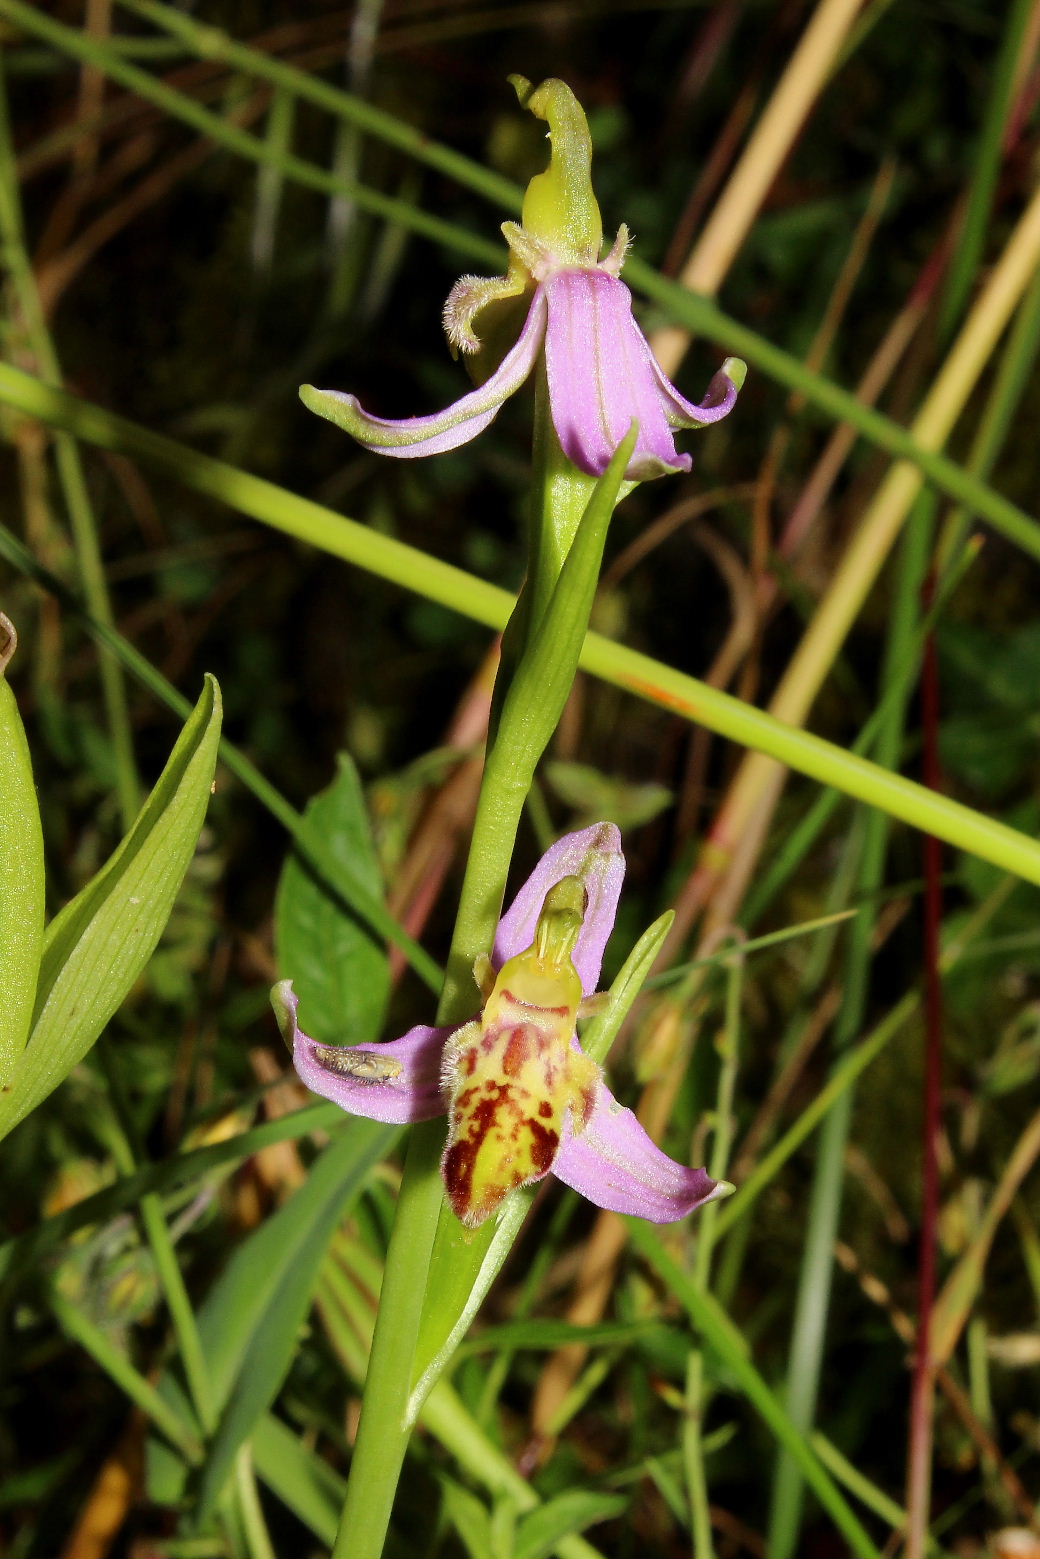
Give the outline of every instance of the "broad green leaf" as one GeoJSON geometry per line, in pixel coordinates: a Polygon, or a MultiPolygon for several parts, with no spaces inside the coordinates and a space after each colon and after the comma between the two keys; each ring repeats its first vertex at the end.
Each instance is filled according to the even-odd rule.
{"type": "Polygon", "coordinates": [[[155,948],[196,847],[211,790],[219,740],[221,709],[219,689],[214,679],[208,676],[203,694],[184,727],[163,772],[127,836],[100,871],[56,917],[47,930],[38,981],[33,1026],[27,1044],[13,1072],[8,1092],[0,1100],[0,1136],[6,1133],[49,1094],[90,1049],[135,982],[155,948]]]}
{"type": "Polygon", "coordinates": [[[0,989],[4,993],[0,1010],[0,1087],[9,1085],[15,1065],[24,1050],[34,1007],[43,942],[44,912],[44,866],[42,832],[29,751],[15,699],[6,678],[0,675],[0,882],[0,989]]]}
{"type": "Polygon", "coordinates": [[[354,1120],[316,1160],[303,1186],[237,1250],[200,1311],[199,1332],[209,1369],[212,1389],[221,1418],[202,1476],[198,1506],[200,1521],[211,1514],[233,1468],[235,1456],[275,1397],[290,1366],[329,1241],[356,1198],[373,1166],[387,1155],[398,1129],[365,1120],[354,1120]]]}
{"type": "Polygon", "coordinates": [[[622,1495],[574,1489],[560,1494],[522,1518],[518,1526],[514,1553],[515,1559],[546,1559],[555,1552],[560,1540],[581,1532],[591,1525],[619,1515],[627,1508],[628,1500],[622,1495]]]}
{"type": "MultiPolygon", "coordinates": [[[[327,1042],[365,1043],[380,1037],[390,986],[388,961],[384,944],[318,881],[296,854],[291,854],[283,870],[276,899],[276,950],[280,976],[291,978],[316,1033],[327,1042]]],[[[369,895],[382,901],[383,887],[360,781],[351,758],[341,753],[338,774],[330,786],[310,802],[304,815],[304,840],[319,858],[328,862],[334,878],[356,881],[369,895]]]]}

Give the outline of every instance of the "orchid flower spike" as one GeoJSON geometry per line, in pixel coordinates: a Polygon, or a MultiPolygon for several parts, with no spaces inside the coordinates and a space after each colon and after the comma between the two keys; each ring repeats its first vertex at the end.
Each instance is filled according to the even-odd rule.
{"type": "Polygon", "coordinates": [[[624,224],[604,256],[600,214],[590,182],[591,142],[584,113],[567,84],[551,78],[533,90],[524,77],[510,77],[523,106],[548,124],[551,153],[548,169],[532,178],[524,197],[521,223],[505,222],[501,228],[510,252],[507,275],[493,279],[465,275],[454,285],[443,310],[444,327],[453,352],[471,355],[478,386],[439,414],[394,420],[366,414],[352,394],[303,386],[300,393],[305,405],[377,453],[408,459],[437,454],[467,443],[492,422],[505,400],[521,387],[543,354],[552,419],[562,450],[572,463],[591,476],[600,476],[634,420],[639,424],[638,439],[624,476],[633,482],[691,469],[691,455],[676,451],[674,430],[703,427],[721,420],[732,408],[747,371],[742,360],[727,357],[699,404],[690,404],[667,378],[633,316],[631,294],[619,277],[631,240],[624,224]],[[475,325],[481,313],[494,326],[502,308],[527,300],[526,319],[513,345],[492,370],[475,325]]]}
{"type": "Polygon", "coordinates": [[[309,1088],[351,1113],[386,1122],[407,1123],[447,1114],[448,1136],[441,1166],[448,1201],[462,1222],[473,1229],[499,1210],[509,1193],[553,1173],[597,1205],[660,1223],[675,1221],[733,1188],[672,1160],[655,1145],[631,1111],[619,1105],[603,1081],[600,1067],[583,1052],[576,1033],[576,1019],[597,1009],[604,998],[594,996],[603,954],[614,921],[625,868],[617,827],[604,822],[564,837],[549,849],[498,924],[492,958],[478,959],[474,972],[485,1001],[480,1016],[456,1029],[417,1026],[394,1042],[346,1047],[321,1044],[300,1031],[291,981],[281,981],[272,991],[273,1004],[297,1071],[309,1088]]]}

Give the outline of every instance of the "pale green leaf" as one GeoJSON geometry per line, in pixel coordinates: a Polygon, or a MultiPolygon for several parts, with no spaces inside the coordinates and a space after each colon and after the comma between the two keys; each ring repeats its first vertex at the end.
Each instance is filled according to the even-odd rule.
{"type": "Polygon", "coordinates": [[[4,995],[0,1011],[0,1085],[9,1085],[14,1065],[23,1052],[33,1012],[43,941],[44,911],[44,867],[42,833],[29,751],[15,699],[5,677],[0,676],[0,882],[0,987],[4,995]]]}
{"type": "Polygon", "coordinates": [[[129,833],[101,870],[59,914],[47,929],[39,975],[32,1031],[0,1104],[0,1136],[6,1133],[49,1094],[90,1049],[139,976],[159,940],[196,847],[211,791],[219,738],[221,706],[216,680],[207,677],[203,694],[184,727],[165,768],[129,833]]]}

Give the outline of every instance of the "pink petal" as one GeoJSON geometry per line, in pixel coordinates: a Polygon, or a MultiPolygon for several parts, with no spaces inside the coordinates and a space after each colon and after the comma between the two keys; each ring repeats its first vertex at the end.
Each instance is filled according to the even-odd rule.
{"type": "Polygon", "coordinates": [[[297,1018],[298,1000],[289,980],[279,982],[272,990],[272,1001],[283,1037],[292,1046],[294,1065],[305,1086],[351,1113],[386,1123],[402,1124],[428,1119],[446,1112],[440,1090],[441,1051],[452,1029],[418,1026],[393,1042],[355,1046],[326,1046],[311,1039],[299,1029],[297,1018]]]}
{"type": "Polygon", "coordinates": [[[620,832],[613,823],[601,823],[564,836],[544,854],[502,918],[497,929],[493,961],[496,968],[531,945],[546,893],[565,876],[576,875],[584,882],[588,898],[584,923],[572,958],[587,996],[596,990],[603,954],[613,926],[625,871],[620,832]]]}
{"type": "Polygon", "coordinates": [[[605,1085],[600,1084],[594,1109],[588,1124],[580,1134],[568,1132],[552,1166],[553,1174],[598,1206],[622,1213],[633,1214],[658,1224],[679,1220],[698,1207],[725,1194],[731,1189],[725,1182],[715,1182],[703,1168],[690,1169],[669,1158],[652,1141],[631,1110],[620,1106],[605,1085]]]}
{"type": "Polygon", "coordinates": [[[555,429],[567,457],[589,475],[600,476],[634,419],[639,423],[638,442],[626,472],[627,479],[640,480],[690,468],[691,456],[677,453],[668,416],[668,403],[658,387],[659,369],[632,313],[631,295],[625,283],[603,271],[574,269],[558,272],[545,282],[548,306],[545,347],[550,402],[555,429]]]}
{"type": "Polygon", "coordinates": [[[396,420],[380,418],[365,412],[353,395],[304,385],[299,391],[306,407],[331,421],[374,452],[400,458],[415,458],[441,453],[467,443],[492,422],[505,400],[525,382],[537,359],[545,331],[546,307],[544,287],[536,288],[524,326],[514,346],[484,384],[437,414],[396,420]]]}
{"type": "Polygon", "coordinates": [[[701,402],[697,405],[688,402],[673,385],[651,353],[650,360],[653,374],[664,406],[667,419],[674,426],[683,428],[705,426],[721,420],[734,408],[738,394],[738,385],[722,369],[714,375],[701,402]]]}

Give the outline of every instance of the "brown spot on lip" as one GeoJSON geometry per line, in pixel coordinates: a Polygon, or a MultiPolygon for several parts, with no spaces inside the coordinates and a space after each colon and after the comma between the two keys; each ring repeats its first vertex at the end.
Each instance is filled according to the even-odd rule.
{"type": "Polygon", "coordinates": [[[533,1139],[532,1157],[539,1174],[544,1175],[550,1169],[559,1147],[560,1138],[557,1131],[542,1126],[539,1121],[532,1118],[527,1123],[533,1139]]]}
{"type": "Polygon", "coordinates": [[[533,1012],[544,1013],[559,1016],[566,1016],[570,1010],[567,1004],[559,1006],[546,1006],[524,1001],[507,989],[502,994],[519,1006],[533,1012]]]}
{"type": "Polygon", "coordinates": [[[442,1164],[442,1175],[449,1200],[456,1215],[463,1222],[473,1226],[479,1219],[474,1218],[470,1203],[472,1180],[479,1143],[472,1140],[460,1140],[450,1145],[446,1150],[442,1164]]]}
{"type": "Polygon", "coordinates": [[[514,1077],[518,1075],[527,1061],[531,1058],[534,1048],[534,1037],[530,1029],[524,1025],[518,1025],[511,1032],[503,1057],[503,1069],[507,1076],[514,1077]]]}
{"type": "Polygon", "coordinates": [[[551,1104],[548,1100],[541,1100],[539,1107],[539,1114],[544,1119],[551,1118],[553,1112],[551,1104]]]}

